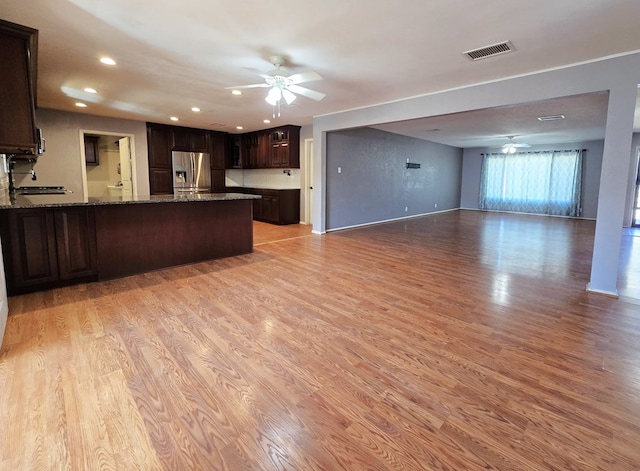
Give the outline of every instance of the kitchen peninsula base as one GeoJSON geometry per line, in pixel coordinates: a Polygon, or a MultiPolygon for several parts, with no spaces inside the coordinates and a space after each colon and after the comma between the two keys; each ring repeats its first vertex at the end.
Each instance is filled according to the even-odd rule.
{"type": "Polygon", "coordinates": [[[189,197],[154,197],[141,201],[128,202],[104,200],[77,204],[22,204],[0,207],[0,223],[8,294],[12,295],[88,281],[105,280],[173,266],[250,253],[253,248],[252,201],[251,195],[229,194],[218,194],[189,197]]]}
{"type": "Polygon", "coordinates": [[[95,207],[99,280],[108,279],[136,273],[140,273],[166,267],[232,256],[251,252],[253,241],[251,214],[251,200],[234,200],[209,203],[196,202],[175,204],[168,203],[147,205],[99,206],[95,207]]]}

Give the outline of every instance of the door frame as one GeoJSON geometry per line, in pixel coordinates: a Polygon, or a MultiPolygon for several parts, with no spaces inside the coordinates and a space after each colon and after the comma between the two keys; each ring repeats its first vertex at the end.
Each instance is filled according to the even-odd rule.
{"type": "Polygon", "coordinates": [[[635,150],[634,167],[635,170],[632,175],[633,179],[632,188],[633,193],[631,199],[629,219],[628,227],[640,227],[640,224],[635,225],[635,216],[636,208],[640,203],[638,196],[638,188],[640,185],[640,146],[637,146],[635,150]]]}
{"type": "Polygon", "coordinates": [[[303,191],[304,199],[304,214],[303,223],[307,225],[312,224],[313,192],[312,186],[313,186],[313,138],[304,139],[304,147],[305,151],[304,156],[304,179],[303,177],[304,187],[303,191]]]}
{"type": "Polygon", "coordinates": [[[138,190],[136,168],[135,138],[134,134],[123,132],[117,132],[97,130],[80,129],[79,132],[80,154],[81,158],[80,160],[81,168],[83,195],[83,200],[88,202],[88,188],[87,181],[86,160],[84,144],[84,138],[85,134],[107,136],[113,136],[123,138],[129,137],[130,143],[132,188],[133,197],[136,198],[138,194],[138,190]]]}

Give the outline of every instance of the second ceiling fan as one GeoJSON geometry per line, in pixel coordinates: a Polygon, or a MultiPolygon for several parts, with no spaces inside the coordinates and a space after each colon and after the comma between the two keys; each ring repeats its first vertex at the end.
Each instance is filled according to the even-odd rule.
{"type": "Polygon", "coordinates": [[[532,147],[528,144],[524,143],[517,143],[512,140],[516,137],[514,136],[507,136],[508,142],[503,145],[502,148],[502,152],[512,154],[516,152],[518,148],[527,148],[532,147]]]}

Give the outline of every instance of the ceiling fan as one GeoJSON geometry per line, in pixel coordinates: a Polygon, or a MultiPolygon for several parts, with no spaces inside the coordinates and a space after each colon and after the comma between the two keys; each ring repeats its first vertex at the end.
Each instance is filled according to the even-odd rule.
{"type": "Polygon", "coordinates": [[[515,136],[506,136],[508,141],[508,142],[503,145],[502,148],[502,152],[512,154],[516,152],[518,148],[527,148],[532,147],[528,144],[524,143],[517,143],[513,141],[513,140],[515,136]]]}
{"type": "Polygon", "coordinates": [[[319,80],[323,79],[317,72],[311,71],[285,76],[283,71],[279,68],[285,64],[285,58],[281,56],[270,56],[270,61],[276,69],[260,75],[265,81],[264,83],[226,87],[226,89],[271,88],[264,100],[274,107],[274,119],[276,116],[276,105],[277,107],[277,115],[280,116],[280,103],[283,98],[289,106],[296,98],[296,94],[318,101],[323,99],[326,95],[320,92],[304,87],[297,84],[319,80]]]}

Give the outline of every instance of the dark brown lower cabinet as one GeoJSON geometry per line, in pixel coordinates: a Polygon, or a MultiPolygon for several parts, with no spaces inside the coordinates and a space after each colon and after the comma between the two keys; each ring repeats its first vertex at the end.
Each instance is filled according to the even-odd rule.
{"type": "Polygon", "coordinates": [[[179,265],[250,253],[253,248],[253,226],[251,216],[252,199],[217,199],[204,201],[160,201],[125,204],[71,205],[60,207],[37,207],[0,209],[0,231],[8,294],[13,295],[84,282],[109,279],[179,265]]]}
{"type": "Polygon", "coordinates": [[[54,287],[73,281],[88,281],[97,279],[96,245],[93,209],[84,207],[70,207],[68,208],[49,208],[15,209],[1,211],[3,254],[6,270],[7,290],[10,295],[54,287]]]}
{"type": "Polygon", "coordinates": [[[96,244],[94,213],[93,208],[74,207],[76,208],[54,209],[56,244],[58,259],[58,272],[61,280],[68,280],[80,278],[88,278],[97,275],[96,244]]]}
{"type": "Polygon", "coordinates": [[[165,194],[172,194],[173,192],[172,170],[169,168],[149,168],[150,182],[150,192],[152,195],[165,194]]]}
{"type": "Polygon", "coordinates": [[[253,219],[259,221],[282,225],[291,224],[298,224],[300,221],[300,189],[273,189],[238,187],[228,187],[227,192],[237,192],[260,195],[262,199],[253,200],[253,219]]]}

